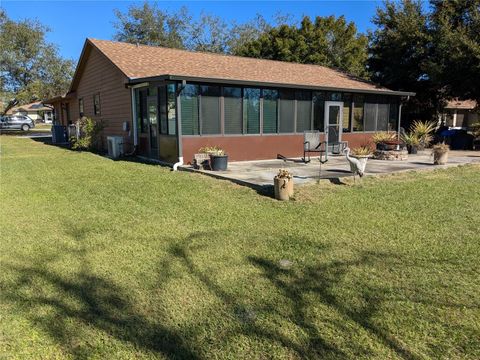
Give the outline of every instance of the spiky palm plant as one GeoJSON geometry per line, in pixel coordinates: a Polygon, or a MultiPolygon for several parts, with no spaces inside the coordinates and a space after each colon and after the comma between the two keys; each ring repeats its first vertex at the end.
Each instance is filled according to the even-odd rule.
{"type": "Polygon", "coordinates": [[[426,122],[418,121],[413,121],[411,128],[411,133],[415,135],[419,140],[419,147],[424,148],[428,146],[433,139],[432,132],[436,129],[436,124],[433,122],[424,121],[426,122]]]}

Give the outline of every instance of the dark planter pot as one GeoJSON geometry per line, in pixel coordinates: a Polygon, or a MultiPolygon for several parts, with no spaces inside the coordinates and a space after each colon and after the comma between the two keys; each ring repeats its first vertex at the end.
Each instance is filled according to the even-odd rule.
{"type": "Polygon", "coordinates": [[[408,145],[407,147],[409,155],[410,154],[417,154],[418,149],[417,146],[408,145]]]}
{"type": "Polygon", "coordinates": [[[221,155],[223,156],[215,155],[211,155],[210,158],[210,162],[211,170],[216,171],[223,171],[227,170],[228,160],[228,155],[221,155]]]}

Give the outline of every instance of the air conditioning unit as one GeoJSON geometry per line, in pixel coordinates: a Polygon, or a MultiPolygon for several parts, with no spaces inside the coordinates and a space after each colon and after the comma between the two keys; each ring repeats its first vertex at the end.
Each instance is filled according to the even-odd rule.
{"type": "Polygon", "coordinates": [[[108,156],[113,159],[116,159],[120,157],[120,156],[124,154],[123,147],[123,137],[119,136],[107,136],[108,156]]]}

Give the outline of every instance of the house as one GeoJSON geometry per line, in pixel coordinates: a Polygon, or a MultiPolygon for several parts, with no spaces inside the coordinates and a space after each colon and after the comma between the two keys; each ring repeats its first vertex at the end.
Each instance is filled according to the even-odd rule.
{"type": "Polygon", "coordinates": [[[453,99],[448,101],[445,107],[443,112],[440,116],[441,124],[447,126],[450,128],[470,130],[474,124],[480,121],[480,110],[476,101],[472,100],[465,100],[453,99]]]}
{"type": "Polygon", "coordinates": [[[100,40],[86,39],[68,94],[47,101],[55,107],[58,121],[64,125],[75,122],[82,114],[104,122],[104,135],[123,136],[125,149],[133,149],[140,155],[171,163],[179,161],[191,162],[195,153],[203,146],[218,146],[225,149],[231,160],[275,159],[278,153],[289,158],[303,155],[303,134],[305,130],[317,129],[327,133],[330,142],[347,141],[351,147],[367,143],[374,131],[399,129],[402,101],[415,93],[391,90],[327,67],[189,51],[100,40]]]}
{"type": "Polygon", "coordinates": [[[42,122],[51,123],[53,119],[53,111],[52,107],[45,105],[42,102],[39,101],[27,104],[13,107],[7,111],[7,115],[26,115],[30,117],[33,121],[38,122],[42,122]]]}

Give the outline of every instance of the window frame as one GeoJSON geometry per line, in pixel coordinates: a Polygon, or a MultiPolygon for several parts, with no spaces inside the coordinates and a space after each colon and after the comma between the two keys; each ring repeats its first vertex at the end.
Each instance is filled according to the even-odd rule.
{"type": "Polygon", "coordinates": [[[82,117],[83,117],[85,112],[84,111],[84,98],[82,97],[78,99],[79,112],[79,116],[82,117]]]}
{"type": "Polygon", "coordinates": [[[93,94],[93,105],[94,115],[101,115],[101,99],[99,91],[98,93],[93,94]],[[97,101],[97,96],[98,98],[98,104],[97,101]]]}

